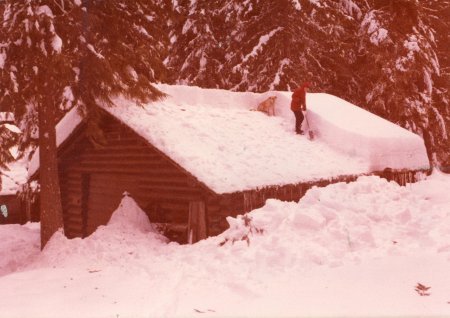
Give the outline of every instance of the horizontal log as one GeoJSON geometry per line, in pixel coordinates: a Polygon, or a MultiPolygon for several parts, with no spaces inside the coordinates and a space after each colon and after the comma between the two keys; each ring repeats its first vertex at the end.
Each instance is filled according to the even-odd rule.
{"type": "MultiPolygon", "coordinates": [[[[123,182],[130,183],[143,184],[152,186],[161,187],[169,186],[180,187],[192,188],[193,186],[191,181],[187,177],[183,176],[177,177],[173,177],[153,176],[146,173],[139,176],[134,175],[120,174],[121,175],[104,173],[102,174],[95,174],[94,178],[97,180],[102,180],[102,182],[117,182],[120,178],[123,182]]],[[[69,191],[70,192],[74,191],[81,194],[81,187],[82,183],[73,181],[67,181],[61,184],[61,189],[64,190],[63,192],[69,191]]]]}
{"type": "Polygon", "coordinates": [[[142,175],[139,179],[140,184],[146,184],[150,185],[152,184],[159,185],[168,184],[172,185],[176,187],[182,187],[191,188],[195,187],[195,185],[193,186],[191,181],[187,178],[183,176],[177,177],[162,177],[154,176],[142,175]]]}
{"type": "Polygon", "coordinates": [[[83,176],[77,172],[71,171],[73,170],[65,169],[61,174],[64,178],[65,179],[61,180],[62,182],[77,183],[81,183],[83,179],[83,176]]]}
{"type": "Polygon", "coordinates": [[[81,205],[82,204],[75,204],[69,203],[65,205],[64,206],[64,213],[67,214],[80,215],[82,214],[81,205]]]}
{"type": "Polygon", "coordinates": [[[129,185],[123,184],[113,184],[109,186],[95,183],[91,185],[88,197],[90,201],[93,197],[104,196],[102,197],[115,196],[122,198],[123,192],[127,191],[131,193],[134,189],[129,185]]]}
{"type": "Polygon", "coordinates": [[[79,166],[83,168],[97,167],[98,166],[103,167],[107,167],[118,168],[122,170],[130,167],[133,168],[140,168],[144,172],[147,170],[154,170],[165,169],[169,170],[171,169],[175,172],[183,173],[180,170],[171,165],[166,162],[161,161],[141,160],[124,160],[116,159],[104,161],[98,160],[92,159],[94,160],[85,160],[75,163],[74,162],[74,166],[79,166]]]}
{"type": "Polygon", "coordinates": [[[174,223],[188,223],[188,214],[176,214],[170,213],[172,214],[167,214],[165,218],[167,222],[174,223]]]}
{"type": "Polygon", "coordinates": [[[162,202],[158,204],[160,205],[162,209],[165,209],[179,211],[189,211],[189,204],[185,203],[164,202],[162,202]]]}
{"type": "Polygon", "coordinates": [[[137,153],[121,152],[116,152],[109,154],[101,152],[96,153],[92,152],[86,152],[80,156],[80,160],[89,160],[93,159],[101,161],[109,161],[115,159],[131,160],[138,159],[142,159],[152,161],[159,161],[157,160],[163,161],[161,156],[154,153],[141,152],[137,153]]]}
{"type": "Polygon", "coordinates": [[[153,191],[161,193],[164,192],[177,193],[181,193],[189,195],[194,195],[198,196],[202,194],[202,191],[199,189],[186,186],[177,186],[169,183],[165,184],[153,184],[147,183],[149,184],[139,184],[139,188],[138,186],[139,191],[145,192],[149,191],[153,191]]]}
{"type": "Polygon", "coordinates": [[[78,226],[82,227],[83,225],[83,220],[81,216],[76,216],[78,217],[72,216],[65,215],[66,217],[64,219],[64,223],[68,225],[73,224],[71,225],[78,226]]]}
{"type": "Polygon", "coordinates": [[[126,169],[122,169],[106,167],[101,167],[89,168],[79,166],[73,167],[73,171],[75,171],[78,173],[97,173],[124,174],[124,173],[128,174],[141,175],[144,173],[148,175],[158,176],[160,177],[165,176],[174,177],[178,177],[183,174],[180,173],[182,172],[178,172],[173,169],[160,169],[152,171],[144,171],[138,167],[127,167],[126,169]]]}
{"type": "Polygon", "coordinates": [[[65,234],[67,238],[71,239],[79,237],[82,237],[82,230],[80,229],[76,229],[69,228],[65,229],[65,234]]]}
{"type": "Polygon", "coordinates": [[[82,185],[82,184],[81,180],[72,180],[64,178],[60,185],[61,185],[61,188],[63,188],[67,190],[76,189],[80,189],[82,185]]]}
{"type": "Polygon", "coordinates": [[[151,170],[158,171],[164,169],[170,171],[179,172],[169,165],[165,163],[159,162],[147,162],[143,161],[139,162],[132,162],[126,161],[122,162],[118,161],[100,162],[96,161],[84,161],[77,164],[82,169],[96,170],[98,168],[109,168],[109,169],[122,171],[135,170],[136,168],[141,169],[141,172],[144,173],[147,171],[153,171],[151,170]]]}
{"type": "Polygon", "coordinates": [[[69,223],[65,223],[64,228],[66,232],[76,233],[80,235],[83,233],[83,228],[82,224],[71,222],[67,222],[69,223]]]}
{"type": "Polygon", "coordinates": [[[101,156],[99,157],[108,156],[113,156],[111,155],[122,156],[131,155],[136,156],[144,154],[151,156],[155,154],[151,153],[148,153],[147,149],[145,147],[141,146],[134,146],[130,145],[121,147],[116,146],[114,147],[101,148],[97,149],[83,152],[83,155],[96,156],[101,156]]]}
{"type": "Polygon", "coordinates": [[[202,195],[193,195],[178,193],[168,193],[152,191],[153,192],[150,192],[145,195],[148,199],[155,200],[170,200],[173,202],[179,202],[188,203],[192,201],[198,201],[202,199],[202,195]]]}
{"type": "Polygon", "coordinates": [[[158,230],[165,231],[169,230],[169,231],[185,233],[187,231],[188,225],[184,223],[153,223],[153,224],[158,230]]]}
{"type": "Polygon", "coordinates": [[[81,201],[82,196],[81,193],[81,189],[65,189],[61,188],[61,196],[62,200],[66,202],[70,202],[74,200],[74,198],[78,200],[79,198],[81,201]]]}
{"type": "Polygon", "coordinates": [[[145,142],[136,141],[118,140],[113,140],[115,141],[110,141],[105,145],[100,146],[92,148],[91,150],[93,153],[100,152],[108,152],[112,150],[132,151],[136,150],[140,150],[147,151],[148,147],[145,142]]]}

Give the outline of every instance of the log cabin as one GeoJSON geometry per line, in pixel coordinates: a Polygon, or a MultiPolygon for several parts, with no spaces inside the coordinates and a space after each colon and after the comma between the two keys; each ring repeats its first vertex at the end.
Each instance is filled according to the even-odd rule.
{"type": "MultiPolygon", "coordinates": [[[[215,139],[210,129],[198,126],[204,119],[213,121],[224,114],[209,108],[201,108],[198,118],[193,108],[206,99],[216,103],[232,101],[233,105],[244,105],[249,109],[264,95],[224,92],[194,88],[160,85],[160,89],[170,95],[165,101],[142,107],[118,99],[116,107],[102,109],[101,127],[104,135],[104,142],[100,145],[93,143],[87,134],[87,125],[74,109],[58,124],[57,133],[59,170],[65,235],[70,238],[88,236],[96,230],[98,226],[106,224],[126,191],[146,213],[151,221],[169,238],[180,243],[193,243],[210,236],[218,235],[228,228],[227,217],[242,214],[263,206],[268,198],[297,202],[312,186],[325,186],[331,183],[356,180],[360,175],[378,175],[403,185],[416,180],[417,172],[425,170],[422,165],[427,164],[425,149],[413,166],[406,165],[402,168],[378,165],[377,169],[359,168],[312,174],[301,173],[291,178],[283,176],[283,167],[299,160],[294,156],[274,156],[284,164],[265,167],[274,170],[273,179],[260,181],[261,168],[256,165],[254,171],[247,171],[250,176],[244,176],[239,169],[234,169],[241,157],[230,153],[234,148],[226,148],[224,140],[232,147],[234,134],[229,131],[233,129],[242,129],[243,135],[252,121],[266,121],[269,126],[272,120],[254,112],[230,111],[236,127],[219,127],[224,139],[215,139]],[[244,127],[239,127],[235,116],[250,116],[244,127]],[[192,106],[180,97],[190,93],[192,106]],[[190,134],[190,138],[178,140],[179,136],[190,134]],[[191,122],[182,120],[192,115],[191,122]],[[195,159],[201,157],[205,154],[203,162],[195,159]],[[193,142],[193,147],[186,145],[189,141],[193,142]],[[225,152],[230,157],[222,157],[225,152]],[[241,177],[244,181],[236,182],[241,177]]],[[[31,179],[37,179],[39,172],[39,166],[34,155],[30,172],[31,179]]],[[[231,125],[220,117],[212,126],[231,125]]],[[[329,158],[322,153],[319,157],[325,167],[329,158]]],[[[247,149],[253,146],[249,137],[249,143],[241,147],[247,149]]],[[[262,155],[261,161],[271,162],[262,155]]],[[[349,162],[354,155],[343,159],[349,162]]],[[[339,157],[338,153],[331,152],[332,156],[339,157]]],[[[359,167],[356,161],[351,167],[359,167]]],[[[411,157],[411,152],[404,155],[411,157]]]]}

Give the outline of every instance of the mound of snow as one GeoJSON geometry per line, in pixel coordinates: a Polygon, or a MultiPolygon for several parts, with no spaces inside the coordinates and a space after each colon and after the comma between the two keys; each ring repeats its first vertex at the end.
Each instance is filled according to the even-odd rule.
{"type": "Polygon", "coordinates": [[[137,230],[143,232],[147,232],[152,231],[156,232],[145,213],[138,205],[128,194],[129,193],[124,193],[124,196],[117,209],[113,212],[109,221],[107,225],[110,229],[122,229],[137,230]]]}
{"type": "Polygon", "coordinates": [[[127,266],[137,257],[151,253],[155,250],[160,250],[167,246],[168,239],[157,231],[151,223],[145,213],[129,195],[124,196],[118,207],[113,213],[107,225],[98,227],[96,231],[86,238],[81,238],[67,239],[62,232],[55,233],[47,244],[40,258],[32,267],[52,266],[56,265],[65,267],[75,265],[87,268],[101,268],[113,264],[120,266],[127,266]],[[93,253],[85,253],[90,250],[93,253]]]}

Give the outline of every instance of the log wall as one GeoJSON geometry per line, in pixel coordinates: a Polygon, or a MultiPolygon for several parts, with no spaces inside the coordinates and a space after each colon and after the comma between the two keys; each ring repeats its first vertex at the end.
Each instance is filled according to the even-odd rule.
{"type": "Polygon", "coordinates": [[[112,213],[118,206],[122,198],[122,194],[127,191],[148,215],[151,222],[164,224],[168,235],[171,239],[181,242],[187,241],[187,229],[189,214],[189,202],[196,201],[205,201],[210,194],[194,179],[185,173],[166,157],[127,127],[111,117],[107,116],[103,124],[106,142],[104,146],[94,146],[88,139],[82,129],[61,151],[59,164],[62,199],[64,215],[65,232],[68,237],[84,237],[92,233],[99,226],[107,223],[112,213]]]}

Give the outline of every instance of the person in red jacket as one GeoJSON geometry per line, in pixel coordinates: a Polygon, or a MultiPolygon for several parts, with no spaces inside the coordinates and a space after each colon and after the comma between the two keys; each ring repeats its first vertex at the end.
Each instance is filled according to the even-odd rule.
{"type": "Polygon", "coordinates": [[[293,112],[295,116],[296,121],[295,126],[295,132],[298,134],[303,134],[303,130],[302,132],[301,127],[304,117],[303,111],[306,111],[306,95],[307,91],[310,86],[310,83],[306,82],[300,86],[296,89],[292,95],[291,105],[291,109],[293,112]]]}

